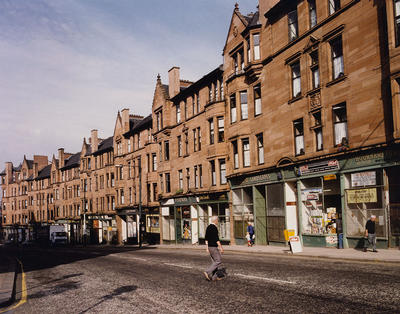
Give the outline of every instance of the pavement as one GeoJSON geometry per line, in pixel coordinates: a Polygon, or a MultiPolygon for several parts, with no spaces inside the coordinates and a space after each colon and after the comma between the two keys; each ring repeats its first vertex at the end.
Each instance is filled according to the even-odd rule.
{"type": "Polygon", "coordinates": [[[4,255],[5,254],[0,254],[0,308],[9,304],[13,299],[14,277],[15,277],[16,263],[15,259],[4,255]]]}
{"type": "MultiPolygon", "coordinates": [[[[348,260],[372,262],[400,263],[400,252],[399,248],[387,249],[381,249],[376,253],[370,249],[367,253],[359,249],[348,248],[348,249],[327,248],[311,247],[303,247],[303,252],[292,254],[288,246],[256,245],[249,247],[245,245],[230,245],[228,246],[223,246],[225,252],[235,252],[249,254],[266,254],[279,255],[281,254],[298,256],[312,258],[321,258],[341,260],[348,260]]],[[[179,245],[169,244],[167,245],[155,245],[155,247],[171,249],[186,249],[205,250],[205,245],[179,245]]]]}

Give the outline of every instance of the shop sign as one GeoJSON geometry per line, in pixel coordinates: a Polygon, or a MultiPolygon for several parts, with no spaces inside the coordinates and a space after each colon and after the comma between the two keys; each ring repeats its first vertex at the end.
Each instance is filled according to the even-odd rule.
{"type": "Polygon", "coordinates": [[[170,207],[162,207],[162,216],[169,216],[170,215],[169,208],[170,207]]]}
{"type": "Polygon", "coordinates": [[[299,169],[300,175],[304,175],[317,173],[324,172],[328,171],[339,170],[339,161],[337,160],[327,160],[329,161],[325,161],[311,164],[302,166],[299,169]]]}
{"type": "Polygon", "coordinates": [[[334,174],[328,174],[330,175],[326,175],[323,177],[324,181],[335,180],[337,179],[337,176],[334,174]]]}
{"type": "Polygon", "coordinates": [[[347,190],[347,204],[366,203],[373,203],[377,202],[377,189],[375,188],[367,188],[367,189],[347,190]]]}
{"type": "Polygon", "coordinates": [[[281,173],[263,173],[265,174],[260,174],[252,176],[249,176],[245,178],[241,181],[237,179],[232,179],[232,185],[235,186],[242,186],[255,184],[260,183],[264,183],[268,182],[277,181],[281,179],[282,177],[281,173]]]}
{"type": "Polygon", "coordinates": [[[196,202],[195,198],[191,197],[181,197],[173,199],[175,200],[175,205],[189,205],[193,203],[197,203],[196,202]]]}
{"type": "Polygon", "coordinates": [[[211,201],[215,201],[219,200],[224,201],[228,200],[227,194],[226,193],[220,194],[210,193],[212,194],[203,195],[199,196],[199,200],[200,202],[211,201]]]}
{"type": "Polygon", "coordinates": [[[301,192],[302,197],[302,201],[313,200],[319,200],[319,196],[322,192],[322,188],[312,188],[308,189],[303,189],[301,192]]]}
{"type": "Polygon", "coordinates": [[[352,187],[360,187],[365,186],[376,185],[376,172],[374,171],[368,171],[366,172],[352,173],[351,175],[352,187]]]}
{"type": "Polygon", "coordinates": [[[398,164],[400,157],[400,149],[393,149],[391,150],[387,150],[385,151],[372,153],[359,156],[345,160],[343,166],[346,169],[350,169],[360,167],[372,166],[387,163],[394,163],[398,164]]]}
{"type": "Polygon", "coordinates": [[[289,238],[290,246],[292,253],[299,253],[303,251],[299,236],[290,236],[289,238]]]}

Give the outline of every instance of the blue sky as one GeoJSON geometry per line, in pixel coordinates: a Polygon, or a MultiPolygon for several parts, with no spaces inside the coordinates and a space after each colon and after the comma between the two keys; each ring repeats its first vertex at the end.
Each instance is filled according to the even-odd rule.
{"type": "MultiPolygon", "coordinates": [[[[181,67],[181,78],[195,81],[222,63],[222,52],[235,2],[234,0],[64,0],[0,0],[0,172],[4,167],[4,162],[11,161],[17,166],[25,153],[30,160],[34,154],[53,156],[61,146],[68,152],[80,151],[83,137],[90,137],[90,129],[98,129],[100,137],[112,136],[117,111],[128,107],[132,113],[146,115],[150,113],[156,77],[159,72],[163,81],[167,84],[167,71],[174,65],[181,67]]],[[[245,14],[255,11],[258,1],[254,0],[238,0],[240,11],[245,14]]]]}

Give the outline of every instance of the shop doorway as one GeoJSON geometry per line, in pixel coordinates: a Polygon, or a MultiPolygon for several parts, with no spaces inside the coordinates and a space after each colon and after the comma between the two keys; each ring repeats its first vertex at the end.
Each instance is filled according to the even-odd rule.
{"type": "Polygon", "coordinates": [[[285,216],[284,193],[284,188],[283,184],[279,183],[277,184],[271,184],[266,186],[266,191],[267,195],[266,202],[266,211],[267,233],[267,242],[285,242],[284,236],[285,222],[285,216]]]}
{"type": "Polygon", "coordinates": [[[387,173],[389,182],[389,200],[390,222],[390,247],[400,247],[400,192],[399,194],[400,188],[400,167],[393,167],[387,169],[387,173]]]}
{"type": "Polygon", "coordinates": [[[177,243],[190,244],[191,244],[192,236],[192,225],[190,211],[190,206],[179,206],[181,207],[176,207],[176,235],[177,243]]]}

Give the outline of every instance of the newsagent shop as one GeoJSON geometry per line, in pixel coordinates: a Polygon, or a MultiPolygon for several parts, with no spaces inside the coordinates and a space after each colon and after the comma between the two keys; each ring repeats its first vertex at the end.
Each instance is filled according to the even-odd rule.
{"type": "Polygon", "coordinates": [[[231,178],[234,239],[237,244],[245,243],[246,226],[249,221],[254,224],[256,232],[256,244],[285,244],[284,229],[293,229],[300,237],[304,246],[325,247],[363,247],[365,224],[371,215],[376,215],[377,237],[377,246],[381,248],[399,246],[400,230],[400,149],[392,149],[372,150],[339,156],[335,158],[300,164],[293,163],[279,166],[273,171],[260,173],[256,175],[231,178]]]}

